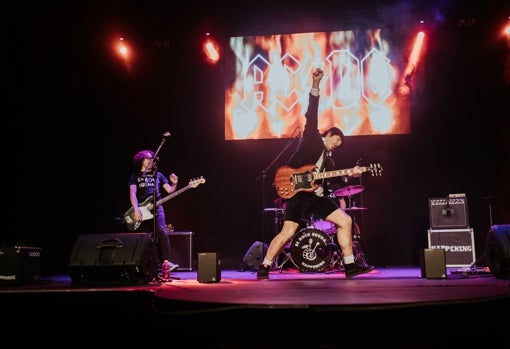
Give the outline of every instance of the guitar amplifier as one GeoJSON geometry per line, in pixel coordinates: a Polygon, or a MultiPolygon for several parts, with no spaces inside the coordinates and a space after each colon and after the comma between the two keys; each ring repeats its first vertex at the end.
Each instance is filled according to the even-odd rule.
{"type": "Polygon", "coordinates": [[[451,194],[446,198],[428,198],[429,208],[430,229],[444,229],[467,228],[469,227],[468,221],[467,204],[467,199],[464,194],[451,194]]]}
{"type": "Polygon", "coordinates": [[[12,247],[0,248],[0,285],[17,285],[37,282],[40,280],[41,266],[41,247],[19,246],[14,246],[12,247]]]}

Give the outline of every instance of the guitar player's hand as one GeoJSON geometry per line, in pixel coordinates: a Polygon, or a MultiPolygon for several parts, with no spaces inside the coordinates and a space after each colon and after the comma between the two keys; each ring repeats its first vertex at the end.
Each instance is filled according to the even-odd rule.
{"type": "Polygon", "coordinates": [[[353,168],[352,175],[350,176],[355,177],[359,177],[361,176],[363,172],[361,170],[360,166],[357,165],[353,168]]]}
{"type": "Polygon", "coordinates": [[[177,188],[178,181],[178,177],[175,173],[171,173],[169,176],[169,181],[170,179],[171,186],[170,186],[167,184],[163,186],[164,188],[169,194],[175,192],[177,188]]]}
{"type": "Polygon", "coordinates": [[[169,177],[170,180],[173,185],[177,185],[178,181],[178,177],[175,173],[171,173],[169,177]]]}
{"type": "Polygon", "coordinates": [[[134,210],[134,217],[135,221],[141,222],[143,218],[142,212],[141,211],[139,207],[136,207],[134,210]]]}

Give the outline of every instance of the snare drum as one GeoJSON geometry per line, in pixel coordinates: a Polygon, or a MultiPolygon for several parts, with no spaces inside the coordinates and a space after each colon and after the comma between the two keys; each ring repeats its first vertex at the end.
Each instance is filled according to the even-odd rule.
{"type": "Polygon", "coordinates": [[[335,247],[335,246],[331,237],[322,231],[314,228],[306,228],[299,231],[293,238],[290,244],[290,251],[293,263],[300,271],[313,272],[319,272],[329,266],[335,247]]]}
{"type": "Polygon", "coordinates": [[[322,231],[328,234],[336,234],[337,228],[336,230],[336,226],[332,223],[328,221],[320,219],[321,220],[314,220],[312,224],[314,228],[322,231]]]}

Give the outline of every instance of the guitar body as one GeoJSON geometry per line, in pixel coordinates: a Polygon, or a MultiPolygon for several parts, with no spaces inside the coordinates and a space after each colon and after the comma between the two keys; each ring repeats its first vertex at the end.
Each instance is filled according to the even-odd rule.
{"type": "MultiPolygon", "coordinates": [[[[284,199],[288,199],[292,197],[300,191],[311,192],[315,191],[320,186],[315,183],[315,180],[343,176],[350,176],[354,174],[354,168],[321,172],[316,172],[317,167],[311,163],[298,168],[293,168],[289,166],[283,166],[278,169],[275,174],[275,188],[279,196],[284,199]]],[[[357,167],[362,172],[369,172],[373,175],[380,175],[382,171],[382,168],[380,164],[372,164],[366,167],[357,167]]]]}
{"type": "MultiPolygon", "coordinates": [[[[135,213],[133,207],[131,207],[124,213],[123,220],[127,227],[129,231],[134,231],[138,229],[143,221],[154,218],[153,209],[153,198],[149,197],[140,204],[139,205],[142,215],[142,220],[138,222],[135,218],[135,213]]],[[[171,199],[181,194],[187,190],[192,188],[196,188],[200,184],[205,183],[205,178],[201,177],[190,181],[188,185],[171,194],[170,194],[156,202],[156,207],[157,207],[165,203],[171,199]]]]}
{"type": "Polygon", "coordinates": [[[124,215],[124,221],[129,231],[136,231],[140,226],[143,221],[151,219],[155,216],[152,211],[152,204],[153,198],[149,197],[143,202],[139,205],[142,215],[142,221],[136,221],[133,207],[126,211],[124,215]]]}
{"type": "Polygon", "coordinates": [[[286,199],[290,198],[300,191],[306,191],[311,192],[317,189],[318,185],[314,181],[314,177],[313,173],[316,169],[316,165],[306,165],[296,169],[289,166],[282,166],[276,171],[275,178],[275,187],[278,195],[282,198],[286,199]]]}

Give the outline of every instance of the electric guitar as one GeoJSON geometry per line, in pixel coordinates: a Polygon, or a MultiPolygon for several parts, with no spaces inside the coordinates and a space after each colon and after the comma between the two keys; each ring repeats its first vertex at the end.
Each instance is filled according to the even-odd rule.
{"type": "MultiPolygon", "coordinates": [[[[314,181],[321,179],[343,176],[352,175],[354,168],[320,172],[316,172],[317,166],[313,164],[309,164],[296,169],[289,166],[283,166],[278,169],[275,174],[275,187],[278,195],[284,199],[288,199],[292,197],[300,191],[313,192],[320,186],[314,181]]],[[[381,175],[382,169],[381,164],[373,164],[364,167],[360,166],[359,169],[363,172],[369,172],[374,176],[381,175]]]]}
{"type": "MultiPolygon", "coordinates": [[[[130,208],[124,213],[123,220],[127,227],[129,231],[134,231],[139,228],[139,227],[143,221],[153,218],[153,198],[149,197],[139,205],[142,215],[142,221],[136,221],[133,207],[130,208]]],[[[156,207],[160,206],[168,201],[173,198],[192,188],[196,188],[200,184],[205,183],[205,179],[202,177],[190,181],[188,185],[168,195],[161,199],[156,201],[156,207]]]]}

